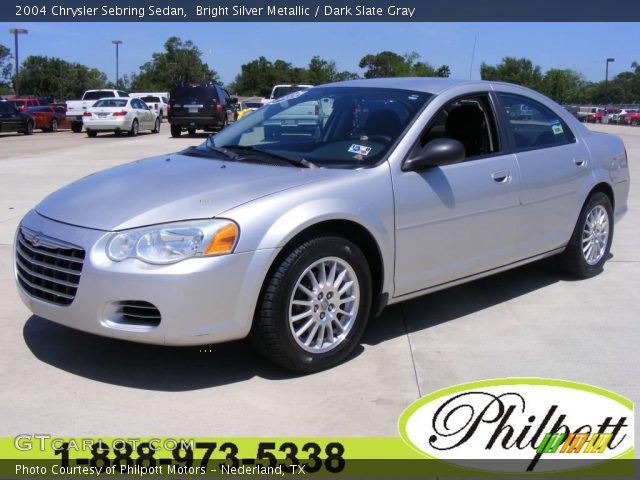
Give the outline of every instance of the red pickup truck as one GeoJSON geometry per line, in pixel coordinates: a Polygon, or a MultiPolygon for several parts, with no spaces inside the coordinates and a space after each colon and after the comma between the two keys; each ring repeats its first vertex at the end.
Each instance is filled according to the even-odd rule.
{"type": "Polygon", "coordinates": [[[619,123],[622,124],[636,126],[640,125],[640,112],[628,112],[620,116],[619,123]]]}
{"type": "Polygon", "coordinates": [[[584,120],[587,122],[592,123],[602,123],[605,114],[602,110],[597,112],[593,113],[587,115],[584,120]]]}
{"type": "Polygon", "coordinates": [[[44,99],[33,97],[15,97],[7,100],[7,101],[15,106],[18,111],[23,112],[27,112],[29,108],[47,105],[50,103],[44,99]]]}

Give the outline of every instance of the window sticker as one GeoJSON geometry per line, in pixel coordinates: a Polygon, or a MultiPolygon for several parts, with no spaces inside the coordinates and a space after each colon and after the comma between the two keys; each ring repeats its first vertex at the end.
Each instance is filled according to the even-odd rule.
{"type": "Polygon", "coordinates": [[[552,130],[554,134],[555,135],[559,135],[563,134],[563,129],[561,125],[559,124],[556,124],[552,125],[552,130]]]}
{"type": "Polygon", "coordinates": [[[360,155],[365,156],[369,154],[371,150],[371,147],[364,146],[356,144],[352,144],[348,150],[349,153],[359,154],[360,155]]]}

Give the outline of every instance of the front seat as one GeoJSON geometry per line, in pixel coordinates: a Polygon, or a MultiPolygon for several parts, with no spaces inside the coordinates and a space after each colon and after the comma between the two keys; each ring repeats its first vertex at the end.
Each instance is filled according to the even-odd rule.
{"type": "Polygon", "coordinates": [[[484,115],[480,109],[474,105],[461,105],[450,112],[447,118],[445,128],[447,137],[460,141],[464,145],[467,157],[476,156],[486,153],[485,140],[485,122],[484,115]]]}
{"type": "Polygon", "coordinates": [[[369,115],[366,121],[365,131],[368,136],[380,136],[387,137],[393,140],[401,133],[402,127],[402,123],[398,114],[391,110],[387,109],[381,109],[373,112],[369,115]]]}

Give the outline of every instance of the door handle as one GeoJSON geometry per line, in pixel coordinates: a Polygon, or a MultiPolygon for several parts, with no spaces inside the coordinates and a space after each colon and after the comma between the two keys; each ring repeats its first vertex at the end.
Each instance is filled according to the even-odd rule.
{"type": "Polygon", "coordinates": [[[507,170],[499,170],[501,171],[494,172],[491,176],[491,177],[496,183],[505,184],[509,183],[511,179],[511,175],[509,171],[507,170]]]}
{"type": "Polygon", "coordinates": [[[576,166],[581,167],[585,167],[587,163],[585,159],[582,159],[574,158],[573,161],[576,166]]]}

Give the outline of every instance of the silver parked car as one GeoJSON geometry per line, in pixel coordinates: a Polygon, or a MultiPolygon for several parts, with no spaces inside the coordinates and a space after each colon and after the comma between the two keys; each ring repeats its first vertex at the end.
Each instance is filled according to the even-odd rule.
{"type": "Polygon", "coordinates": [[[50,195],[23,219],[15,238],[15,276],[22,299],[34,314],[83,331],[131,341],[173,345],[200,345],[249,337],[263,354],[289,369],[310,372],[340,363],[358,344],[369,318],[388,305],[553,255],[564,269],[583,278],[598,274],[609,255],[615,222],[627,211],[629,176],[625,147],[618,137],[589,131],[567,111],[537,92],[509,84],[432,79],[397,78],[350,81],[317,87],[280,98],[215,135],[197,147],[116,167],[84,178],[50,195]],[[265,138],[264,126],[275,115],[284,118],[302,102],[316,105],[324,112],[318,128],[300,133],[283,121],[280,132],[265,138]]]}

